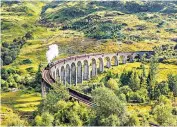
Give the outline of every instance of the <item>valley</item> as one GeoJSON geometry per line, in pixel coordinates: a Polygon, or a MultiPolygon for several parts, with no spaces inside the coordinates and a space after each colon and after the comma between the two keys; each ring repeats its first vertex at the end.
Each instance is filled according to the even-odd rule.
{"type": "Polygon", "coordinates": [[[114,126],[150,126],[150,123],[166,126],[168,125],[177,126],[177,30],[177,5],[176,1],[150,1],[146,2],[138,1],[3,1],[0,8],[1,14],[1,61],[2,65],[1,72],[1,124],[9,126],[27,125],[32,126],[114,126]],[[46,53],[49,49],[49,45],[57,44],[59,53],[53,60],[54,61],[72,56],[94,53],[107,53],[149,51],[154,51],[156,55],[150,59],[144,57],[140,60],[136,59],[133,63],[129,62],[108,68],[105,67],[104,71],[91,79],[82,83],[78,83],[76,86],[72,85],[67,85],[67,87],[93,97],[94,106],[90,108],[83,104],[69,98],[67,89],[61,81],[53,85],[57,89],[51,89],[45,98],[41,98],[41,83],[42,79],[41,72],[48,64],[46,53]]]}

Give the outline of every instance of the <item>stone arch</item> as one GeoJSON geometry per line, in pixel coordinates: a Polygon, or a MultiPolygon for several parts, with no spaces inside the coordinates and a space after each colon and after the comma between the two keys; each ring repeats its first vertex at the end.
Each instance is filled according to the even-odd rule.
{"type": "Polygon", "coordinates": [[[71,78],[71,73],[70,75],[71,71],[69,64],[67,64],[66,67],[66,82],[69,84],[71,84],[71,80],[70,82],[71,78]]]}
{"type": "Polygon", "coordinates": [[[77,64],[77,83],[82,83],[82,65],[81,61],[78,61],[77,64]]]}
{"type": "Polygon", "coordinates": [[[104,70],[104,63],[102,58],[99,58],[99,72],[103,72],[104,70]]]}
{"type": "Polygon", "coordinates": [[[59,69],[57,67],[56,74],[56,79],[59,83],[60,79],[60,76],[59,69]]]}
{"type": "Polygon", "coordinates": [[[106,67],[109,68],[111,67],[111,59],[108,57],[105,58],[106,62],[106,67]]]}
{"type": "Polygon", "coordinates": [[[84,60],[84,65],[83,69],[84,67],[83,72],[83,78],[84,80],[88,80],[89,78],[89,65],[87,60],[84,60]]]}
{"type": "Polygon", "coordinates": [[[53,78],[55,79],[56,78],[55,75],[55,71],[53,71],[53,78]]]}
{"type": "Polygon", "coordinates": [[[113,56],[111,59],[111,65],[117,66],[118,64],[118,57],[117,56],[113,56]]]}
{"type": "Polygon", "coordinates": [[[91,76],[93,77],[97,75],[97,68],[96,61],[93,57],[92,61],[91,66],[92,64],[91,76]]]}
{"type": "Polygon", "coordinates": [[[127,58],[127,62],[133,62],[133,56],[132,55],[128,55],[127,58]]]}
{"type": "Polygon", "coordinates": [[[121,64],[126,63],[125,56],[123,55],[122,54],[119,58],[119,63],[123,63],[121,64]]]}
{"type": "Polygon", "coordinates": [[[61,68],[61,81],[64,85],[65,83],[65,69],[63,65],[61,68]]]}
{"type": "Polygon", "coordinates": [[[134,57],[134,61],[139,62],[141,59],[141,55],[140,54],[136,54],[134,57]]]}
{"type": "Polygon", "coordinates": [[[77,80],[76,71],[76,67],[75,63],[72,63],[71,66],[71,84],[77,84],[77,80]]]}

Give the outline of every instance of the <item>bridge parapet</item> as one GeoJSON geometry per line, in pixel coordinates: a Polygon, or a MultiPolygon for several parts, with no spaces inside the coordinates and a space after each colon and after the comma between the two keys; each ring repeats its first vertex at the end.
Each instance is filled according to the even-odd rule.
{"type": "Polygon", "coordinates": [[[153,51],[141,51],[137,52],[120,52],[107,54],[105,53],[97,53],[85,54],[81,55],[73,56],[63,59],[55,61],[52,63],[51,63],[49,68],[51,77],[56,81],[62,82],[64,84],[68,83],[69,84],[73,84],[82,83],[84,79],[85,80],[88,80],[93,77],[97,75],[98,72],[103,72],[105,67],[109,68],[114,65],[115,66],[119,65],[121,63],[125,64],[127,62],[132,62],[136,60],[137,59],[141,59],[143,55],[146,55],[146,58],[150,58],[154,53],[153,51]]]}

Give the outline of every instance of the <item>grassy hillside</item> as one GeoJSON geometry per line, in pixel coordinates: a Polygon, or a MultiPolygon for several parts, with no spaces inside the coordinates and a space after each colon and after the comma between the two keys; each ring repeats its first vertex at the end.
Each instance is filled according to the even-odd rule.
{"type": "Polygon", "coordinates": [[[98,40],[103,40],[104,38],[104,43],[111,39],[111,42],[116,42],[119,44],[128,44],[131,48],[128,50],[151,50],[153,46],[157,45],[166,44],[171,44],[176,43],[172,40],[176,35],[177,31],[176,16],[176,2],[130,2],[124,2],[118,1],[112,2],[108,2],[103,2],[58,2],[60,3],[55,2],[51,5],[46,6],[43,10],[41,22],[47,26],[52,27],[58,27],[62,30],[71,29],[83,32],[86,37],[98,40]],[[138,43],[145,45],[145,47],[139,47],[138,43]]]}
{"type": "MultiPolygon", "coordinates": [[[[30,81],[32,78],[28,75],[34,76],[38,69],[39,64],[47,65],[46,54],[49,45],[56,44],[59,46],[59,56],[55,59],[63,58],[71,55],[98,52],[108,52],[106,53],[121,51],[129,51],[152,50],[155,45],[171,44],[173,45],[177,43],[175,42],[177,25],[176,18],[176,2],[169,2],[168,4],[165,2],[148,2],[144,3],[140,2],[99,2],[61,2],[57,1],[53,2],[34,2],[4,2],[1,7],[2,27],[2,44],[8,43],[10,45],[2,48],[3,54],[7,56],[17,54],[10,64],[2,67],[11,73],[11,69],[15,70],[17,74],[23,77],[28,77],[30,81]],[[25,37],[30,32],[32,38],[27,38],[21,48],[13,49],[16,40],[20,40],[25,37]],[[155,6],[159,7],[154,10],[151,8],[155,6]]],[[[4,83],[5,86],[15,86],[17,85],[10,84],[4,83]]],[[[11,74],[8,74],[6,81],[11,82],[9,78],[11,74]]],[[[16,82],[16,78],[12,75],[14,79],[16,82]]]]}
{"type": "Polygon", "coordinates": [[[12,43],[14,39],[21,38],[28,32],[32,32],[32,38],[27,40],[27,42],[21,49],[18,56],[10,66],[14,66],[23,73],[27,72],[28,68],[32,68],[33,72],[37,71],[37,68],[40,62],[46,62],[45,54],[50,44],[54,43],[59,45],[59,50],[60,54],[59,58],[68,56],[69,55],[93,52],[106,52],[127,51],[150,50],[156,45],[169,44],[173,44],[177,43],[171,40],[176,37],[176,9],[175,11],[176,3],[167,4],[162,2],[162,4],[152,2],[152,4],[144,3],[137,3],[131,4],[128,2],[122,3],[124,2],[16,2],[9,4],[8,2],[3,4],[1,9],[2,15],[2,42],[12,43]],[[148,6],[149,9],[153,6],[158,6],[157,10],[149,10],[145,13],[143,9],[148,6]],[[25,59],[30,59],[31,63],[23,64],[25,59]],[[138,8],[141,8],[138,12],[138,8]],[[114,5],[118,6],[113,7],[114,5]]]}
{"type": "MultiPolygon", "coordinates": [[[[176,45],[177,37],[177,2],[134,2],[130,1],[125,2],[119,1],[108,2],[94,1],[67,2],[63,1],[17,1],[7,2],[3,1],[0,9],[2,22],[1,30],[2,36],[1,43],[2,59],[3,61],[1,85],[3,91],[1,96],[2,104],[2,111],[1,115],[6,119],[1,122],[5,125],[13,119],[12,123],[16,121],[16,117],[20,122],[24,122],[26,121],[20,121],[25,115],[32,115],[41,101],[41,95],[35,91],[40,92],[40,84],[41,78],[40,71],[47,65],[46,52],[51,44],[57,44],[59,49],[59,55],[56,59],[64,58],[68,56],[87,53],[105,52],[107,53],[121,51],[129,51],[152,50],[154,46],[161,45],[176,45]],[[10,91],[10,93],[8,88],[16,88],[17,92],[10,91]],[[15,114],[23,115],[21,117],[15,114]],[[42,65],[41,69],[38,65],[42,65]]],[[[135,68],[139,71],[140,63],[129,63],[127,64],[113,67],[109,70],[105,68],[105,72],[96,77],[88,82],[86,82],[82,85],[75,86],[74,89],[83,90],[88,83],[94,86],[94,84],[100,82],[101,79],[107,75],[107,72],[120,75],[125,70],[131,70],[135,68]]],[[[160,63],[157,81],[159,82],[167,80],[167,74],[176,74],[176,65],[177,59],[167,60],[160,63]]],[[[141,107],[142,112],[147,112],[149,113],[151,106],[128,103],[128,110],[139,112],[141,107]]],[[[173,51],[169,46],[163,46],[169,49],[160,54],[167,57],[171,55],[173,51]]],[[[147,73],[149,69],[149,62],[144,66],[147,73]]]]}

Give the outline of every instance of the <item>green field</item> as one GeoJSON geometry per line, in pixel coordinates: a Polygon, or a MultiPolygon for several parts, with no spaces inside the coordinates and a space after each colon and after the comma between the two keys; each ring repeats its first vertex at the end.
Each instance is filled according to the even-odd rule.
{"type": "Polygon", "coordinates": [[[134,13],[128,14],[125,13],[121,14],[120,10],[109,10],[109,5],[103,5],[96,2],[89,8],[85,7],[90,5],[89,1],[84,3],[86,4],[75,2],[68,2],[63,5],[56,2],[56,7],[52,8],[50,4],[48,6],[48,2],[23,2],[23,4],[17,5],[19,4],[6,5],[2,6],[1,10],[2,14],[2,20],[6,29],[2,29],[2,42],[12,43],[13,39],[24,36],[25,32],[31,31],[33,35],[33,39],[27,41],[20,51],[20,53],[14,62],[7,66],[3,66],[6,68],[11,68],[11,67],[19,69],[24,74],[28,73],[26,69],[32,67],[35,73],[37,70],[37,68],[41,61],[46,65],[46,58],[45,54],[50,44],[59,44],[59,55],[57,59],[72,55],[79,54],[94,52],[107,52],[128,51],[151,50],[154,46],[158,45],[167,44],[175,44],[175,42],[171,40],[176,35],[175,30],[177,26],[175,20],[175,13],[163,14],[154,12],[150,13],[150,12],[143,16],[143,14],[138,14],[134,13]],[[81,30],[65,29],[66,30],[61,29],[61,23],[63,20],[64,27],[66,23],[64,13],[58,13],[59,10],[64,10],[67,14],[70,8],[76,10],[79,8],[78,3],[85,15],[76,18],[74,17],[66,17],[70,19],[71,23],[74,23],[83,19],[91,15],[95,16],[101,16],[101,19],[98,20],[98,23],[110,19],[111,24],[115,23],[118,24],[126,24],[126,26],[121,29],[121,36],[127,36],[125,39],[120,41],[121,43],[118,42],[114,39],[109,38],[107,39],[99,39],[87,37],[85,30],[89,30],[87,27],[81,30]],[[55,27],[48,27],[39,23],[41,18],[47,20],[47,24],[53,23],[55,27]],[[22,65],[18,64],[25,59],[29,59],[33,62],[30,64],[22,65]],[[128,36],[135,36],[145,39],[137,40],[133,40],[128,36]],[[162,21],[166,22],[160,27],[156,26],[162,21]],[[136,30],[138,26],[143,26],[144,30],[136,30]],[[41,16],[40,14],[43,6],[46,8],[41,16]],[[174,31],[168,31],[165,29],[173,29],[174,31]],[[54,19],[59,15],[62,17],[54,19]],[[158,29],[159,33],[155,33],[158,29]],[[133,43],[125,43],[129,41],[133,43]],[[119,13],[116,16],[115,13],[119,13]],[[96,7],[98,11],[95,10],[96,7]],[[126,29],[130,29],[129,31],[126,29]]]}
{"type": "MultiPolygon", "coordinates": [[[[9,2],[3,1],[0,9],[2,22],[1,27],[2,39],[1,39],[3,59],[2,63],[6,62],[4,57],[9,55],[12,59],[14,54],[17,53],[13,61],[6,65],[2,66],[3,73],[1,82],[2,86],[1,100],[1,104],[2,125],[6,125],[11,119],[12,121],[11,125],[16,122],[16,119],[13,122],[12,117],[17,118],[21,120],[27,120],[28,123],[23,125],[32,125],[35,123],[28,120],[28,116],[35,117],[39,104],[41,104],[42,100],[40,92],[40,72],[47,64],[46,53],[50,44],[58,44],[59,54],[54,60],[56,60],[70,56],[89,53],[114,53],[119,51],[123,52],[134,51],[149,51],[153,50],[155,46],[161,46],[167,49],[161,54],[164,59],[163,63],[159,63],[157,75],[156,84],[168,80],[167,76],[170,74],[177,75],[177,59],[169,55],[176,52],[177,44],[177,40],[176,36],[177,32],[177,3],[174,1],[170,2],[162,1],[157,2],[153,1],[146,2],[138,1],[114,1],[110,2],[106,1],[48,1],[13,1],[9,2]],[[25,43],[18,48],[17,41],[25,39],[25,43]],[[13,92],[9,89],[15,87],[20,91],[13,92]],[[29,32],[31,37],[26,37],[29,32]],[[13,51],[19,49],[19,52],[13,51]]],[[[103,73],[99,74],[92,79],[76,86],[71,87],[81,92],[88,88],[92,88],[96,84],[104,83],[100,82],[107,74],[111,73],[120,77],[123,72],[134,70],[140,75],[142,71],[140,62],[135,62],[133,63],[122,64],[118,66],[113,66],[109,69],[105,68],[103,73]]],[[[138,119],[142,119],[141,115],[147,115],[148,121],[154,121],[152,113],[153,107],[157,100],[150,100],[150,102],[142,103],[127,103],[128,112],[132,114],[139,114],[138,119]]],[[[173,104],[174,109],[177,105],[177,98],[171,98],[172,91],[170,91],[167,96],[173,104]]],[[[145,62],[146,77],[149,72],[149,63],[145,62]]],[[[82,122],[78,125],[83,126],[82,122]]],[[[80,113],[76,121],[79,119],[80,113]]],[[[110,117],[114,120],[115,117],[110,117]]],[[[86,94],[91,95],[91,93],[87,93],[86,94]]]]}
{"type": "Polygon", "coordinates": [[[41,100],[41,96],[40,93],[26,93],[22,91],[18,91],[16,92],[12,92],[2,93],[1,96],[1,102],[2,106],[8,107],[11,108],[16,111],[24,113],[22,112],[32,112],[36,110],[38,105],[39,105],[41,100]]]}

